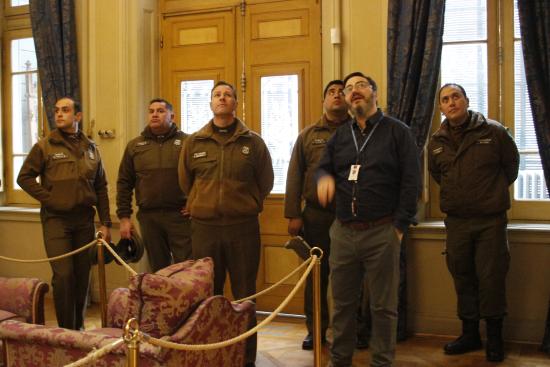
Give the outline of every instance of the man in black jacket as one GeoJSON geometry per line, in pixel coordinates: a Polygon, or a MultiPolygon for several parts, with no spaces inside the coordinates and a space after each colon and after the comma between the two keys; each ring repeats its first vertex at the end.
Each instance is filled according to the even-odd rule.
{"type": "Polygon", "coordinates": [[[479,319],[486,318],[487,338],[486,357],[488,361],[502,361],[504,357],[503,343],[501,334],[503,318],[506,314],[505,281],[510,259],[506,230],[507,226],[506,210],[510,208],[509,187],[517,178],[519,162],[519,154],[512,137],[500,123],[487,119],[480,113],[468,110],[469,101],[462,86],[455,84],[446,84],[439,90],[439,108],[446,117],[438,131],[431,138],[428,149],[429,157],[429,171],[440,187],[440,208],[447,215],[445,222],[447,233],[447,265],[454,281],[458,300],[458,315],[463,324],[463,333],[458,339],[445,345],[444,350],[446,354],[462,354],[482,347],[479,331],[479,319]]]}

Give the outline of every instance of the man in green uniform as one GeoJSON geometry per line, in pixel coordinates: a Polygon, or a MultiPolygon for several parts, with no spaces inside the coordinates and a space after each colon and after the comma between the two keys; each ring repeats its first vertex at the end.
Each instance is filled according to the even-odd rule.
{"type": "Polygon", "coordinates": [[[519,154],[512,137],[500,123],[487,119],[480,113],[468,110],[469,100],[463,87],[452,83],[443,86],[439,92],[439,107],[445,118],[437,132],[431,138],[428,148],[430,174],[440,186],[440,209],[447,214],[445,221],[447,232],[447,265],[454,281],[458,300],[458,316],[462,320],[463,332],[459,338],[445,345],[444,350],[446,354],[462,354],[482,347],[479,331],[479,321],[482,317],[486,320],[487,334],[486,360],[498,362],[504,360],[504,352],[502,336],[502,324],[506,311],[505,281],[510,259],[507,236],[507,219],[506,210],[510,208],[509,187],[518,176],[519,154]]]}
{"type": "Polygon", "coordinates": [[[179,187],[177,166],[180,152],[187,134],[179,130],[173,122],[174,115],[172,105],[166,100],[158,98],[150,101],[148,112],[148,125],[139,136],[128,143],[120,164],[117,183],[117,215],[120,220],[120,233],[122,238],[130,238],[134,227],[131,220],[132,210],[132,193],[136,190],[136,201],[139,208],[137,215],[140,226],[141,234],[151,268],[156,271],[169,265],[173,262],[181,262],[191,258],[191,239],[189,215],[185,212],[186,196],[179,187]]]}
{"type": "MultiPolygon", "coordinates": [[[[260,237],[258,215],[263,209],[263,201],[272,189],[274,176],[270,154],[262,138],[234,116],[237,106],[237,95],[233,86],[220,80],[212,89],[210,106],[214,116],[205,126],[188,138],[182,151],[179,163],[179,180],[181,188],[188,196],[187,208],[192,218],[192,245],[194,258],[212,257],[214,262],[214,294],[223,294],[226,272],[229,272],[232,292],[236,300],[256,293],[256,280],[260,257],[260,237]]],[[[254,366],[256,355],[256,334],[247,340],[246,366],[254,366]]],[[[255,317],[250,327],[256,323],[255,317]]]]}
{"type": "MultiPolygon", "coordinates": [[[[110,231],[111,223],[106,178],[99,152],[95,143],[87,138],[78,128],[82,115],[79,103],[70,97],[65,97],[58,100],[55,105],[55,129],[33,146],[21,168],[17,181],[22,188],[41,203],[41,217],[45,247],[48,258],[68,253],[94,240],[94,226],[95,206],[102,224],[100,228],[106,241],[110,242],[110,231]],[[35,179],[40,175],[40,183],[35,179]]],[[[90,262],[88,252],[84,252],[50,263],[53,272],[52,283],[57,320],[60,327],[78,330],[82,329],[90,276],[90,262]]]]}
{"type": "MultiPolygon", "coordinates": [[[[330,244],[329,229],[334,219],[334,205],[324,208],[319,204],[315,176],[316,169],[327,142],[339,126],[350,118],[343,93],[343,82],[339,80],[333,80],[326,85],[324,92],[323,106],[325,112],[320,120],[316,124],[306,127],[299,135],[294,146],[288,170],[287,177],[285,199],[285,216],[288,220],[288,233],[292,236],[303,235],[305,240],[312,246],[317,246],[323,250],[323,256],[321,260],[321,337],[324,342],[329,320],[327,301],[327,291],[328,285],[330,244]],[[302,210],[302,199],[305,203],[302,210]]],[[[308,333],[302,343],[302,349],[309,350],[313,349],[313,313],[312,296],[313,290],[311,277],[308,277],[304,295],[304,308],[308,333]]]]}

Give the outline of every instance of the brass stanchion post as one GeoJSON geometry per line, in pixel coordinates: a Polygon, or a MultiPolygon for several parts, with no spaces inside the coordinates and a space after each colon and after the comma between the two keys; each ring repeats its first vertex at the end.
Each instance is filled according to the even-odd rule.
{"type": "Polygon", "coordinates": [[[103,238],[103,234],[99,231],[96,235],[97,241],[97,253],[98,273],[99,283],[100,303],[101,319],[102,327],[107,327],[107,304],[106,285],[105,270],[104,247],[103,243],[99,239],[103,238]]]}
{"type": "Polygon", "coordinates": [[[127,367],[138,367],[139,363],[139,333],[137,319],[132,318],[128,320],[125,326],[123,338],[127,346],[127,367]],[[131,329],[131,325],[135,325],[133,329],[131,329]]]}
{"type": "Polygon", "coordinates": [[[323,255],[323,251],[317,247],[313,247],[310,251],[310,256],[317,256],[314,258],[315,264],[313,268],[313,300],[314,308],[313,312],[314,322],[313,328],[314,334],[314,367],[321,367],[321,299],[320,301],[321,294],[320,288],[321,266],[321,259],[323,255]]]}

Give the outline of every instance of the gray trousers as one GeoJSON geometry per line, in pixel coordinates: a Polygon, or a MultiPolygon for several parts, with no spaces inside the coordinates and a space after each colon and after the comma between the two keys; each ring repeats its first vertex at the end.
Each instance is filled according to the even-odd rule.
{"type": "Polygon", "coordinates": [[[191,244],[191,231],[189,218],[182,216],[179,210],[139,210],[137,216],[140,226],[140,231],[150,265],[153,272],[155,272],[174,263],[182,262],[191,258],[192,251],[191,244]]]}
{"type": "MultiPolygon", "coordinates": [[[[84,316],[90,280],[90,262],[89,251],[86,250],[70,257],[50,262],[53,274],[52,281],[53,295],[57,320],[60,327],[77,330],[84,328],[84,316]]],[[[95,211],[93,207],[87,207],[64,213],[53,213],[44,208],[41,209],[41,217],[45,249],[48,257],[53,257],[65,254],[86,245],[94,239],[94,219],[95,211]]]]}
{"type": "Polygon", "coordinates": [[[330,265],[331,273],[331,283],[334,305],[332,318],[333,342],[330,350],[332,365],[336,367],[348,367],[352,365],[352,358],[356,343],[357,313],[363,280],[368,284],[372,324],[372,333],[370,345],[372,358],[371,367],[392,366],[395,353],[398,295],[400,242],[392,224],[383,224],[367,230],[355,230],[344,226],[336,219],[330,229],[331,245],[330,265]]]}
{"type": "MultiPolygon", "coordinates": [[[[214,262],[214,293],[223,295],[226,273],[230,274],[231,290],[235,299],[245,298],[256,293],[256,280],[259,266],[261,247],[258,218],[249,221],[233,225],[214,225],[199,223],[192,221],[192,232],[193,258],[197,259],[210,256],[214,262]]],[[[246,362],[255,362],[257,349],[257,336],[255,333],[246,340],[246,362]]],[[[253,328],[257,322],[255,315],[249,325],[249,329],[253,328]]]]}
{"type": "Polygon", "coordinates": [[[506,276],[508,272],[510,259],[507,236],[507,220],[506,213],[493,216],[470,218],[466,219],[454,217],[446,217],[445,222],[447,233],[447,266],[453,278],[458,299],[457,312],[460,319],[477,320],[484,318],[503,318],[506,314],[506,276]]]}

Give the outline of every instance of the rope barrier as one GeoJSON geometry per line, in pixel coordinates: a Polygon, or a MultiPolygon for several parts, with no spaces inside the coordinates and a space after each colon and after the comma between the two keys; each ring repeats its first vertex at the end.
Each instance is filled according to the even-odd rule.
{"type": "Polygon", "coordinates": [[[235,303],[239,303],[256,298],[269,292],[280,285],[306,266],[311,259],[310,257],[309,259],[305,260],[302,264],[286,276],[274,284],[267,288],[255,294],[248,297],[233,301],[235,303]]]}
{"type": "Polygon", "coordinates": [[[99,349],[94,350],[81,359],[72,363],[65,365],[65,367],[76,367],[83,366],[89,363],[95,362],[100,358],[106,355],[116,348],[120,345],[124,343],[124,339],[120,337],[120,339],[99,349]]]}
{"type": "Polygon", "coordinates": [[[98,240],[102,242],[102,243],[110,252],[117,261],[124,267],[125,267],[128,272],[132,275],[137,275],[137,272],[126,263],[116,252],[105,240],[101,239],[98,240]]]}
{"type": "Polygon", "coordinates": [[[188,350],[192,351],[205,350],[210,350],[228,346],[243,340],[247,338],[255,333],[273,320],[290,301],[294,296],[306,280],[314,265],[317,256],[313,255],[309,260],[309,265],[295,286],[279,306],[264,320],[253,328],[238,336],[221,342],[206,344],[181,344],[155,338],[143,332],[139,332],[143,340],[153,345],[165,348],[169,348],[179,350],[188,350]]]}
{"type": "Polygon", "coordinates": [[[93,241],[77,249],[67,253],[57,256],[48,258],[27,260],[25,259],[19,259],[2,256],[0,254],[0,259],[8,261],[18,262],[25,263],[36,263],[56,261],[64,258],[72,256],[85,250],[97,244],[97,240],[94,239],[93,241]]]}

